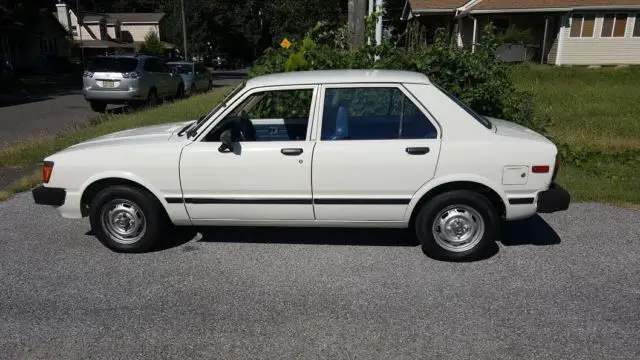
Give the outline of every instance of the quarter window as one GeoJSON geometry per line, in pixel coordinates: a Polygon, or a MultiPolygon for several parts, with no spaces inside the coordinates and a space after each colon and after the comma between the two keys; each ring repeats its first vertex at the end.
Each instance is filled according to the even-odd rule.
{"type": "Polygon", "coordinates": [[[230,112],[207,136],[205,141],[220,141],[220,134],[233,123],[240,124],[243,129],[244,141],[305,141],[306,137],[313,95],[313,89],[295,89],[293,90],[276,90],[256,92],[250,95],[230,112]]]}
{"type": "Polygon", "coordinates": [[[361,88],[335,88],[326,90],[325,95],[321,134],[321,140],[371,140],[394,139],[428,139],[437,137],[437,130],[416,105],[397,88],[393,87],[365,87],[361,88]]]}
{"type": "Polygon", "coordinates": [[[570,33],[570,37],[593,37],[594,33],[595,21],[595,14],[574,14],[572,17],[571,28],[570,33]]]}
{"type": "Polygon", "coordinates": [[[603,18],[603,22],[601,34],[601,37],[624,37],[626,28],[627,18],[627,14],[619,13],[614,14],[605,14],[603,18]]]}

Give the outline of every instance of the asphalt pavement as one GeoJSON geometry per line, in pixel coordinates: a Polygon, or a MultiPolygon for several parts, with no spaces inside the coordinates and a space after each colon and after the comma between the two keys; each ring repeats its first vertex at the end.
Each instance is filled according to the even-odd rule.
{"type": "Polygon", "coordinates": [[[35,205],[26,192],[0,205],[0,354],[3,359],[258,359],[266,358],[403,359],[640,359],[640,212],[597,204],[573,204],[570,210],[507,225],[493,255],[475,263],[442,263],[425,256],[410,234],[396,230],[210,228],[201,234],[176,235],[163,249],[147,254],[118,254],[110,251],[91,236],[88,220],[62,220],[53,208],[35,205]]]}
{"type": "MultiPolygon", "coordinates": [[[[81,84],[72,86],[68,85],[49,92],[41,92],[29,97],[19,98],[0,104],[0,125],[0,148],[35,137],[50,136],[71,132],[87,124],[90,118],[96,116],[84,99],[81,90],[81,84]]],[[[246,76],[246,70],[236,71],[214,71],[214,86],[221,86],[237,84],[246,76]]],[[[110,111],[119,111],[120,106],[109,106],[110,111]]]]}

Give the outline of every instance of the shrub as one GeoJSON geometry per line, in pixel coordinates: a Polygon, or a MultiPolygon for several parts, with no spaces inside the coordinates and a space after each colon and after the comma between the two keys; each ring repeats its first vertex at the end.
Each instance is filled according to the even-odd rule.
{"type": "MultiPolygon", "coordinates": [[[[428,75],[430,80],[455,96],[476,111],[486,116],[502,118],[519,123],[543,134],[548,135],[547,129],[550,124],[550,119],[535,114],[533,105],[534,99],[531,93],[516,90],[508,74],[508,65],[496,58],[495,50],[499,43],[494,35],[491,23],[484,29],[483,44],[473,53],[469,50],[452,46],[444,31],[438,31],[435,44],[414,49],[400,49],[390,40],[385,40],[381,45],[367,44],[356,50],[350,50],[346,45],[345,28],[334,27],[324,23],[320,23],[310,31],[301,43],[295,43],[288,49],[268,49],[250,70],[249,77],[279,72],[332,69],[391,69],[415,71],[428,75]]],[[[367,29],[369,38],[374,40],[374,25],[377,13],[367,19],[367,29]]]]}
{"type": "Polygon", "coordinates": [[[141,45],[139,51],[140,53],[148,55],[153,55],[158,56],[163,54],[165,50],[163,43],[160,40],[156,32],[150,31],[145,37],[145,41],[141,45]]]}

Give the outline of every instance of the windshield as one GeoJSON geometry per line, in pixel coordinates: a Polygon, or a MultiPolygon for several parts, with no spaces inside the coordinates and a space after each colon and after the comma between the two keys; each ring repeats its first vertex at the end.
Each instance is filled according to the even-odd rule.
{"type": "Polygon", "coordinates": [[[433,85],[435,86],[446,95],[453,101],[462,108],[468,113],[476,120],[488,129],[492,129],[492,123],[485,117],[478,114],[465,104],[457,98],[447,92],[439,86],[434,83],[433,85]]]}
{"type": "Polygon", "coordinates": [[[174,69],[177,73],[190,75],[193,73],[193,69],[192,65],[186,64],[168,64],[170,67],[174,69]]]}
{"type": "Polygon", "coordinates": [[[89,65],[88,70],[94,72],[98,72],[102,71],[107,72],[134,72],[138,64],[138,59],[127,57],[100,57],[102,58],[97,58],[89,65]]]}
{"type": "Polygon", "coordinates": [[[247,82],[243,81],[220,102],[216,106],[214,109],[207,114],[201,117],[188,128],[188,133],[196,133],[205,122],[205,121],[222,108],[227,106],[228,101],[231,99],[245,87],[246,83],[247,82]]]}

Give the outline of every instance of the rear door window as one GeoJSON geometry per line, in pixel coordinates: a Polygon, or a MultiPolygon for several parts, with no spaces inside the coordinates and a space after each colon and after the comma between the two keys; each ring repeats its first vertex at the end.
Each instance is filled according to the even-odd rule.
{"type": "Polygon", "coordinates": [[[377,140],[400,139],[436,139],[438,134],[435,127],[420,109],[399,89],[395,87],[351,87],[347,88],[327,88],[325,92],[324,107],[321,132],[321,140],[377,140]]]}
{"type": "Polygon", "coordinates": [[[130,72],[135,71],[138,64],[138,59],[132,58],[105,57],[96,59],[89,65],[89,71],[96,72],[130,72]]]}

